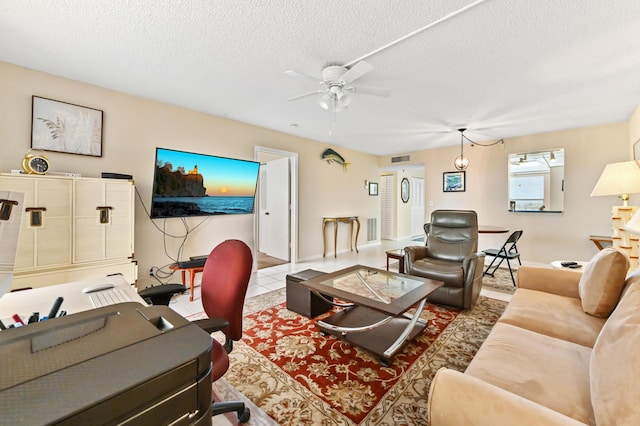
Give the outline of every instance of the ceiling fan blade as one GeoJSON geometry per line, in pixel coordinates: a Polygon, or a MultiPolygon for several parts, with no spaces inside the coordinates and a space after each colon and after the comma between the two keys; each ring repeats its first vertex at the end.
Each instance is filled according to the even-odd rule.
{"type": "Polygon", "coordinates": [[[390,96],[393,90],[389,88],[376,87],[368,86],[351,86],[344,89],[352,92],[357,93],[368,95],[386,97],[390,96]]]}
{"type": "Polygon", "coordinates": [[[292,101],[306,97],[322,93],[326,92],[325,91],[324,89],[321,89],[317,90],[306,93],[296,96],[289,98],[288,101],[292,101]]]}
{"type": "Polygon", "coordinates": [[[340,77],[340,80],[349,83],[361,77],[372,70],[373,70],[373,66],[363,61],[360,61],[351,68],[340,77]]]}
{"type": "Polygon", "coordinates": [[[291,76],[297,78],[303,78],[314,82],[317,84],[325,84],[322,80],[294,70],[288,70],[284,72],[286,75],[291,76]]]}

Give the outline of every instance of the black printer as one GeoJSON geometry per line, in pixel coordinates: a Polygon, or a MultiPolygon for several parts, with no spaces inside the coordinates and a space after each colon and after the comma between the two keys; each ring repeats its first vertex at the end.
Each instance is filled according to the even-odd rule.
{"type": "Polygon", "coordinates": [[[0,331],[0,424],[23,425],[57,424],[66,425],[211,425],[211,336],[166,306],[145,306],[130,302],[117,304],[15,328],[0,331]]]}

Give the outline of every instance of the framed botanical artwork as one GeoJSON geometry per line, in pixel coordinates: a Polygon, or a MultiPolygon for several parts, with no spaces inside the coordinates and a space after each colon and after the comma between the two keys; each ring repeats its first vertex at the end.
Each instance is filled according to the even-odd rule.
{"type": "Polygon", "coordinates": [[[31,148],[43,150],[102,157],[102,143],[103,111],[95,109],[59,101],[33,96],[32,101],[32,133],[31,148]]]}
{"type": "Polygon", "coordinates": [[[410,185],[409,181],[406,177],[402,179],[401,184],[401,200],[405,203],[409,202],[410,192],[410,185]]]}
{"type": "Polygon", "coordinates": [[[465,177],[466,179],[465,171],[459,171],[455,172],[443,172],[443,192],[464,192],[466,189],[465,177]]]}
{"type": "Polygon", "coordinates": [[[378,183],[369,182],[368,187],[370,197],[371,196],[378,196],[378,183]]]}

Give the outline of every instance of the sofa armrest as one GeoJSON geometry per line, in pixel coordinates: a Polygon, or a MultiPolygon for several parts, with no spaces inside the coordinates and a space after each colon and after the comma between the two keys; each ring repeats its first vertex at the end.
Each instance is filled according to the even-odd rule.
{"type": "Polygon", "coordinates": [[[488,426],[505,425],[533,426],[546,425],[565,425],[570,426],[585,425],[576,420],[469,375],[450,369],[442,368],[436,374],[432,382],[428,399],[428,409],[429,425],[434,426],[484,425],[488,426]]]}
{"type": "Polygon", "coordinates": [[[530,289],[563,296],[579,298],[578,286],[582,275],[572,270],[566,270],[556,269],[545,266],[519,266],[517,276],[518,287],[530,289]]]}

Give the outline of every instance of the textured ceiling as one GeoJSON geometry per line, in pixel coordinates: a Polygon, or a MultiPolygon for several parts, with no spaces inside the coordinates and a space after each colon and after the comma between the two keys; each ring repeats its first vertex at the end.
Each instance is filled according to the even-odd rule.
{"type": "Polygon", "coordinates": [[[126,93],[378,155],[394,154],[458,144],[458,127],[470,128],[466,135],[477,142],[627,120],[640,101],[640,5],[637,0],[403,0],[312,1],[260,0],[128,0],[0,0],[0,60],[126,93]],[[320,108],[313,96],[290,102],[286,99],[319,88],[313,81],[288,77],[283,71],[291,69],[320,78],[322,69],[329,64],[352,64],[363,58],[375,68],[353,84],[393,88],[390,98],[354,94],[349,109],[334,114],[320,108]],[[424,27],[422,31],[397,43],[392,43],[424,27]]]}

